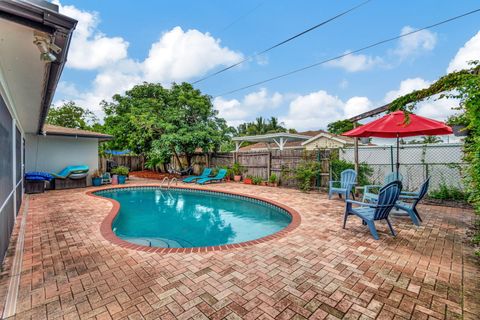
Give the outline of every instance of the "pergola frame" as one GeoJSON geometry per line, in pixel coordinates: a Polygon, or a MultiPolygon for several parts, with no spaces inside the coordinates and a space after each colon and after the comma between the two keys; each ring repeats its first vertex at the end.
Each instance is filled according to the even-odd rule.
{"type": "Polygon", "coordinates": [[[266,143],[268,148],[269,143],[275,143],[279,148],[279,150],[284,150],[285,146],[288,141],[304,141],[308,140],[312,138],[311,136],[289,133],[273,133],[269,134],[250,136],[245,136],[235,137],[231,139],[235,142],[235,152],[239,152],[239,150],[244,142],[262,142],[266,143]]]}

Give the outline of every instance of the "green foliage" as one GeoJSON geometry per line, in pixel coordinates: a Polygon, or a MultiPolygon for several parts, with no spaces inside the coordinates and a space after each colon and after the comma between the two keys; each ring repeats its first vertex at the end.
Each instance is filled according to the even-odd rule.
{"type": "Polygon", "coordinates": [[[179,84],[174,83],[170,89],[163,88],[160,84],[144,83],[134,87],[123,95],[114,95],[112,103],[103,103],[105,114],[105,131],[116,138],[108,146],[113,149],[128,149],[138,154],[146,155],[153,165],[160,163],[168,163],[172,155],[177,157],[180,153],[185,154],[188,165],[191,165],[191,156],[199,149],[206,151],[217,151],[222,143],[229,140],[232,131],[226,124],[225,120],[217,117],[217,112],[213,107],[210,97],[193,88],[190,84],[185,83],[179,84]]]}
{"type": "Polygon", "coordinates": [[[82,108],[72,101],[66,102],[59,107],[51,106],[48,114],[46,119],[46,123],[48,124],[71,128],[87,130],[96,130],[101,131],[101,126],[95,122],[99,121],[94,114],[90,110],[82,108]]]}
{"type": "Polygon", "coordinates": [[[277,117],[272,117],[268,120],[266,120],[262,117],[258,117],[254,122],[245,123],[241,124],[237,127],[237,135],[240,136],[261,135],[262,134],[272,133],[287,132],[287,129],[283,125],[283,123],[279,123],[277,117]]]}
{"type": "Polygon", "coordinates": [[[269,182],[273,184],[274,183],[278,183],[278,178],[276,174],[274,173],[272,173],[269,178],[269,182]]]}
{"type": "Polygon", "coordinates": [[[459,188],[454,186],[449,186],[445,183],[441,183],[438,188],[429,192],[429,197],[433,198],[434,199],[451,200],[464,201],[468,200],[468,194],[459,188]]]}
{"type": "Polygon", "coordinates": [[[129,172],[129,168],[128,168],[124,166],[119,166],[111,170],[112,174],[114,174],[122,176],[127,176],[129,172]]]}
{"type": "Polygon", "coordinates": [[[260,177],[254,177],[252,178],[252,182],[255,186],[256,185],[262,184],[260,183],[264,180],[260,177]]]}
{"type": "Polygon", "coordinates": [[[468,126],[469,124],[469,119],[467,118],[465,113],[461,113],[459,114],[453,115],[448,118],[446,122],[449,126],[459,125],[462,126],[468,126]]]}
{"type": "Polygon", "coordinates": [[[300,190],[307,191],[311,190],[313,181],[321,172],[321,163],[316,161],[304,161],[297,165],[297,166],[291,173],[296,180],[298,181],[300,190]]]}
{"type": "Polygon", "coordinates": [[[245,170],[245,168],[244,167],[239,164],[241,163],[235,162],[232,166],[232,168],[231,168],[234,175],[238,175],[237,176],[242,174],[245,170]]]}
{"type": "MultiPolygon", "coordinates": [[[[468,131],[468,135],[465,140],[464,149],[464,160],[469,164],[465,181],[468,187],[469,200],[473,205],[477,214],[480,214],[480,61],[472,61],[470,69],[463,70],[445,75],[430,86],[422,90],[418,90],[398,98],[390,104],[390,111],[401,110],[412,111],[417,103],[431,96],[439,94],[439,98],[456,99],[460,102],[459,107],[455,108],[461,112],[456,119],[452,120],[452,124],[457,121],[467,126],[468,131]]],[[[480,244],[480,234],[477,228],[473,239],[475,243],[480,244]]]]}
{"type": "MultiPolygon", "coordinates": [[[[333,180],[339,181],[341,176],[341,172],[348,169],[354,169],[354,164],[337,158],[333,158],[330,163],[333,180]]],[[[361,186],[370,184],[369,178],[373,172],[373,168],[368,165],[369,164],[363,163],[359,163],[359,170],[357,178],[357,183],[361,186]]]]}
{"type": "MultiPolygon", "coordinates": [[[[351,130],[354,128],[354,123],[348,120],[339,120],[328,124],[327,129],[328,132],[330,133],[339,135],[351,130]]],[[[358,122],[357,125],[361,125],[358,122]]]]}
{"type": "Polygon", "coordinates": [[[440,137],[436,136],[425,136],[420,140],[411,140],[406,143],[405,142],[402,144],[434,144],[443,142],[443,141],[440,137]]]}

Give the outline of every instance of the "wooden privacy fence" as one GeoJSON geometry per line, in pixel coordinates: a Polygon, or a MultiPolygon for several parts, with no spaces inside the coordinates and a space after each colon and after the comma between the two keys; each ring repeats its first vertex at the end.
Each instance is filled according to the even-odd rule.
{"type": "MultiPolygon", "coordinates": [[[[329,149],[321,150],[314,150],[289,149],[285,150],[275,150],[256,152],[222,153],[196,154],[191,161],[195,174],[199,174],[205,167],[217,167],[232,166],[236,161],[245,168],[244,176],[249,175],[267,180],[271,174],[275,174],[280,178],[282,186],[288,186],[295,187],[297,183],[296,179],[288,179],[288,172],[292,172],[298,165],[305,161],[316,161],[321,163],[321,174],[316,178],[315,185],[318,187],[327,187],[330,179],[330,159],[333,151],[329,149]]],[[[173,157],[172,164],[175,168],[179,169],[178,162],[173,157]]],[[[181,156],[182,165],[186,167],[186,159],[181,156]]]]}
{"type": "Polygon", "coordinates": [[[118,155],[114,155],[107,158],[103,157],[100,157],[99,162],[99,169],[105,172],[107,168],[106,164],[107,160],[112,160],[119,166],[123,166],[127,167],[132,171],[139,171],[144,170],[145,166],[145,160],[143,156],[118,155]]]}

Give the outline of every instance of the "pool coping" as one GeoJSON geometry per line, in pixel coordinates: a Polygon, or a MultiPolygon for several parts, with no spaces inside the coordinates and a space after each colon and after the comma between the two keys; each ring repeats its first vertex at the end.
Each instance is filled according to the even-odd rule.
{"type": "Polygon", "coordinates": [[[126,241],[116,236],[112,229],[112,224],[120,208],[120,203],[115,200],[94,194],[99,191],[114,189],[119,189],[138,188],[145,187],[150,188],[154,187],[166,189],[159,184],[150,184],[120,185],[98,187],[92,190],[86,191],[86,195],[108,201],[113,204],[111,209],[100,225],[100,232],[104,238],[114,244],[124,248],[129,249],[153,253],[202,253],[228,250],[247,247],[255,245],[283,237],[296,228],[301,224],[301,215],[294,209],[276,201],[253,195],[244,194],[239,192],[234,192],[215,189],[209,189],[187,186],[176,185],[173,189],[181,189],[205,191],[244,197],[265,202],[278,207],[284,210],[291,216],[292,220],[285,228],[267,236],[235,244],[229,244],[217,246],[213,246],[186,248],[170,248],[152,247],[134,244],[126,241]]]}

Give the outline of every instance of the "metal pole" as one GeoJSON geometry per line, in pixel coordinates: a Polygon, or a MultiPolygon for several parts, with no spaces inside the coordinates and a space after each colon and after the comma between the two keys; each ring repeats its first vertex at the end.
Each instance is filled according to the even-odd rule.
{"type": "MultiPolygon", "coordinates": [[[[354,139],[354,168],[358,177],[359,171],[359,156],[358,147],[359,149],[358,143],[358,139],[356,136],[354,139]]],[[[353,125],[355,129],[357,126],[355,121],[353,125]]]]}
{"type": "Polygon", "coordinates": [[[393,147],[391,144],[390,148],[391,162],[391,172],[394,172],[394,158],[393,147]]]}
{"type": "Polygon", "coordinates": [[[399,158],[399,135],[397,132],[397,155],[396,164],[397,180],[399,176],[399,169],[400,165],[399,158]]]}

